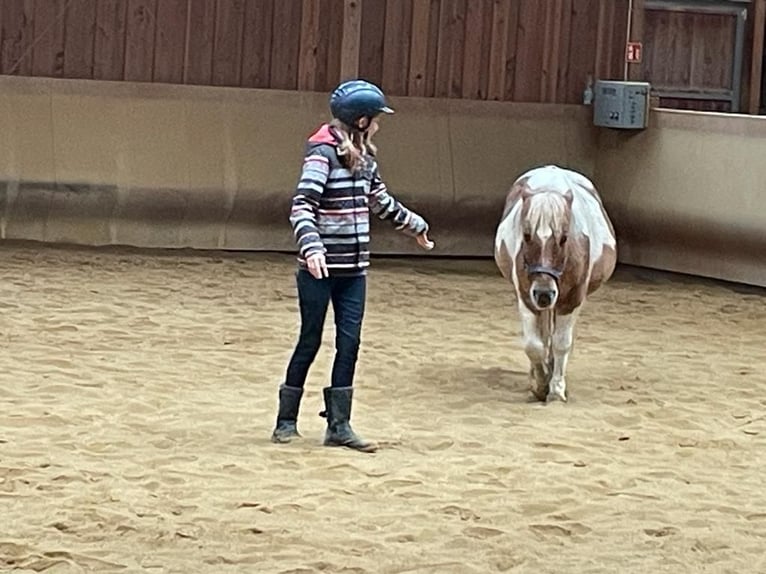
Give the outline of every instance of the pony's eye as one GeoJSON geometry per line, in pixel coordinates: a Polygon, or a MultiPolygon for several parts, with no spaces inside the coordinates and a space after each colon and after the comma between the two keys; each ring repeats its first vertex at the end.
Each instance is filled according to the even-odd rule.
{"type": "Polygon", "coordinates": [[[524,242],[529,243],[531,240],[531,235],[529,232],[525,232],[523,235],[524,242]]]}
{"type": "Polygon", "coordinates": [[[560,240],[560,245],[562,246],[566,243],[568,238],[567,234],[563,234],[560,240]]]}

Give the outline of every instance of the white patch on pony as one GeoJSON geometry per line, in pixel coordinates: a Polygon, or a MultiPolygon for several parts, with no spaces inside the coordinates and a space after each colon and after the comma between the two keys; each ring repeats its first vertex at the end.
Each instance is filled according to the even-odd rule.
{"type": "Polygon", "coordinates": [[[581,309],[578,307],[572,314],[557,316],[555,330],[552,337],[552,349],[554,361],[554,366],[549,386],[548,401],[557,400],[567,402],[567,397],[566,380],[565,376],[569,358],[572,348],[574,336],[573,330],[581,309]]]}
{"type": "Polygon", "coordinates": [[[519,288],[516,266],[515,254],[518,253],[521,247],[522,239],[521,235],[515,233],[516,222],[520,216],[521,205],[522,201],[517,201],[508,214],[500,223],[497,230],[495,240],[495,250],[505,250],[508,254],[511,263],[510,270],[511,279],[517,292],[519,288]]]}
{"type": "Polygon", "coordinates": [[[566,212],[566,200],[564,195],[556,194],[534,194],[529,199],[528,220],[537,238],[544,244],[546,240],[552,236],[557,229],[561,229],[566,212]]]}
{"type": "Polygon", "coordinates": [[[573,208],[581,217],[573,218],[573,230],[582,232],[590,238],[590,252],[591,262],[597,261],[603,253],[604,245],[616,249],[616,241],[608,227],[604,225],[601,216],[602,204],[590,190],[594,189],[592,182],[580,174],[569,172],[567,178],[570,182],[570,187],[574,194],[574,201],[590,204],[587,208],[583,206],[578,209],[573,208]]]}

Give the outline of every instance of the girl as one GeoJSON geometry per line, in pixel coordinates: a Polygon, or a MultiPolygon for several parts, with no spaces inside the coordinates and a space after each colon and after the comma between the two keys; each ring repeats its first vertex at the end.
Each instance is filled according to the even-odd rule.
{"type": "Polygon", "coordinates": [[[319,349],[328,305],[332,302],[335,319],[335,353],[330,386],[323,389],[325,408],[319,415],[328,419],[324,442],[326,446],[344,446],[367,452],[377,451],[377,446],[356,434],[350,425],[353,384],[366,298],[366,277],[369,264],[369,211],[411,236],[426,250],[434,247],[427,235],[430,227],[423,218],[405,207],[389,193],[379,174],[372,137],[378,129],[377,115],[393,113],[380,89],[367,81],[351,80],[340,84],[331,94],[330,105],[333,121],[321,126],[308,140],[300,179],[293,197],[290,220],[299,250],[296,276],[301,322],[299,338],[287,369],[285,381],[279,386],[279,410],[271,441],[283,444],[300,435],[297,429],[297,417],[306,377],[319,349]]]}

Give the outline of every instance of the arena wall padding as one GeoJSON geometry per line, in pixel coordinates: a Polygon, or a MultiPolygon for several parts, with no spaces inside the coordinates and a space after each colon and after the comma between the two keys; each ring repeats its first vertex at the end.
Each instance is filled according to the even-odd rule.
{"type": "MultiPolygon", "coordinates": [[[[97,245],[121,244],[144,247],[264,250],[295,250],[288,219],[291,196],[298,178],[305,139],[327,116],[327,94],[319,93],[0,77],[0,167],[3,238],[97,245]]],[[[430,220],[437,246],[432,255],[491,255],[493,237],[506,192],[516,174],[533,163],[560,162],[592,174],[595,167],[595,138],[582,107],[407,98],[392,100],[398,114],[384,118],[377,138],[382,175],[395,196],[430,220]]],[[[423,253],[413,241],[394,231],[388,223],[376,222],[373,243],[375,254],[423,253]]]]}
{"type": "MultiPolygon", "coordinates": [[[[305,137],[327,117],[327,94],[299,92],[35,78],[0,77],[0,237],[44,242],[143,247],[295,251],[288,220],[289,203],[299,172],[305,137]]],[[[384,118],[378,137],[381,172],[394,195],[429,219],[437,247],[426,255],[453,256],[491,256],[493,239],[508,186],[524,170],[549,162],[571,167],[594,179],[616,227],[620,262],[766,286],[766,118],[652,109],[650,129],[635,134],[593,128],[590,107],[416,98],[393,98],[396,116],[384,118]]],[[[373,249],[374,254],[427,254],[384,222],[374,222],[373,249]]]]}
{"type": "Polygon", "coordinates": [[[766,117],[652,109],[650,128],[634,135],[605,129],[600,133],[595,177],[618,234],[619,260],[624,263],[766,287],[766,117]]]}

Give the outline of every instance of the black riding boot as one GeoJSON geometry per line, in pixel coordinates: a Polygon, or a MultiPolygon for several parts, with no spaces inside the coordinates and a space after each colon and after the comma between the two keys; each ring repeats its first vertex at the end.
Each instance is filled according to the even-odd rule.
{"type": "Polygon", "coordinates": [[[349,423],[352,403],[353,387],[327,387],[323,389],[325,405],[325,410],[319,414],[327,419],[327,428],[324,441],[324,446],[343,446],[366,452],[373,452],[377,450],[377,445],[360,437],[354,432],[349,423]]]}
{"type": "Polygon", "coordinates": [[[297,429],[297,420],[300,403],[304,389],[289,386],[282,384],[279,388],[279,408],[276,426],[272,434],[271,441],[277,443],[288,443],[294,438],[298,438],[301,436],[297,429]]]}

